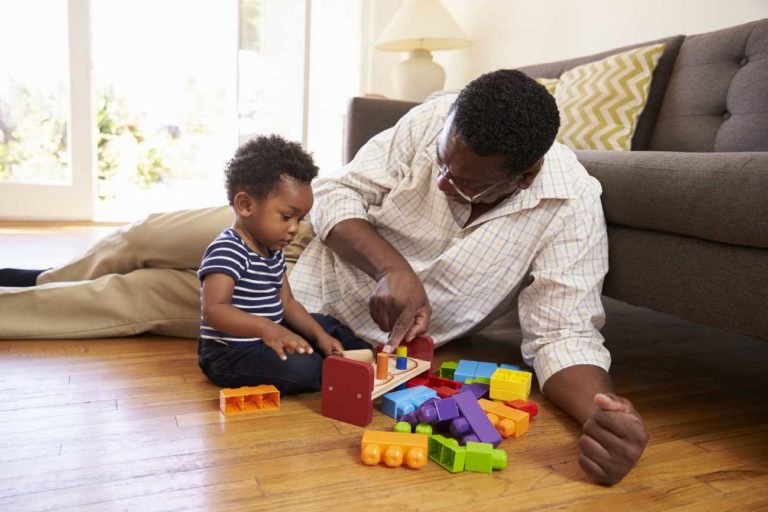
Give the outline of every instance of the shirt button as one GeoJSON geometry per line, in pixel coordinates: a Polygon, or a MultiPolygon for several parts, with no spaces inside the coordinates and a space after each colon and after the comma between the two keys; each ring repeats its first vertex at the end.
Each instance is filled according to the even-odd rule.
{"type": "Polygon", "coordinates": [[[749,62],[749,61],[748,57],[745,56],[740,60],[739,65],[743,67],[744,66],[749,62]]]}

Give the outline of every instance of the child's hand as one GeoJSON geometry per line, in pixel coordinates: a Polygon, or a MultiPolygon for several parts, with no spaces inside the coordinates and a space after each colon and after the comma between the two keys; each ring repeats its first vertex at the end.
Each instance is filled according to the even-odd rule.
{"type": "Polygon", "coordinates": [[[612,485],[619,482],[627,474],[640,458],[648,441],[648,436],[641,417],[628,400],[609,393],[597,393],[594,398],[596,409],[592,416],[585,422],[579,444],[580,449],[579,464],[588,476],[598,483],[612,485]]]}
{"type": "Polygon", "coordinates": [[[309,354],[313,353],[313,349],[303,338],[289,330],[279,325],[275,324],[274,330],[272,329],[262,337],[263,342],[275,351],[280,358],[284,361],[287,359],[286,352],[289,353],[309,354]]]}
{"type": "Polygon", "coordinates": [[[329,335],[325,334],[317,338],[317,343],[318,347],[322,352],[326,356],[330,356],[334,352],[340,352],[344,350],[343,346],[340,341],[329,335]]]}

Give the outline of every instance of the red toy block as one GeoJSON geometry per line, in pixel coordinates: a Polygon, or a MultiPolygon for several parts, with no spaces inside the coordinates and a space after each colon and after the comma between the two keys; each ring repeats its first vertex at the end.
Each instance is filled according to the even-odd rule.
{"type": "Polygon", "coordinates": [[[531,419],[538,414],[538,408],[536,403],[532,401],[526,400],[513,400],[504,402],[505,405],[528,413],[531,419]]]}
{"type": "MultiPolygon", "coordinates": [[[[363,427],[369,424],[372,418],[373,399],[389,391],[404,382],[406,377],[402,371],[400,375],[393,375],[388,382],[374,381],[374,367],[369,363],[330,355],[323,360],[321,412],[324,416],[363,427]]],[[[430,371],[434,346],[433,339],[425,336],[414,339],[408,345],[409,357],[413,366],[413,358],[421,360],[410,371],[418,375],[428,375],[430,371]],[[422,360],[416,355],[429,356],[429,359],[422,360]]]]}
{"type": "Polygon", "coordinates": [[[421,376],[410,380],[406,385],[408,388],[420,385],[428,387],[436,391],[439,398],[446,398],[458,392],[462,388],[462,383],[449,379],[444,378],[434,375],[430,375],[427,377],[421,376]]]}

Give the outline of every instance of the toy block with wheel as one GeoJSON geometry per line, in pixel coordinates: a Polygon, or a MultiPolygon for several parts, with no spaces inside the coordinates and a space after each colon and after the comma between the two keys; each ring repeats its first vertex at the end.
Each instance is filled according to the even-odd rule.
{"type": "MultiPolygon", "coordinates": [[[[370,354],[369,359],[360,360],[334,355],[325,358],[323,362],[322,380],[321,413],[327,417],[363,427],[371,422],[374,399],[394,389],[412,378],[425,374],[429,374],[433,357],[434,343],[430,337],[421,336],[408,343],[407,369],[401,370],[396,368],[396,354],[386,356],[387,366],[386,379],[375,378],[385,374],[376,374],[382,365],[374,363],[372,351],[364,350],[370,354]]],[[[382,356],[380,350],[377,359],[382,356]]]]}
{"type": "Polygon", "coordinates": [[[529,431],[530,418],[529,413],[499,403],[484,399],[479,399],[478,403],[496,429],[503,438],[512,437],[517,438],[529,431]]]}
{"type": "Polygon", "coordinates": [[[389,467],[399,467],[404,463],[412,469],[417,469],[426,465],[428,458],[428,436],[424,434],[417,434],[397,432],[389,432],[366,430],[363,435],[361,446],[361,460],[367,465],[376,465],[382,461],[389,467]]]}

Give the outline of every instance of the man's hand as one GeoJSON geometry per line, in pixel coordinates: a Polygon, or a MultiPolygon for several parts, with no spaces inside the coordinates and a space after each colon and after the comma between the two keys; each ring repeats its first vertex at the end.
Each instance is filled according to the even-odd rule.
{"type": "Polygon", "coordinates": [[[329,335],[325,334],[317,338],[317,346],[325,356],[329,356],[336,352],[341,352],[345,349],[339,340],[329,335]]]}
{"type": "Polygon", "coordinates": [[[641,456],[648,441],[648,436],[642,419],[629,401],[610,393],[599,393],[594,396],[594,404],[596,409],[590,418],[583,424],[583,434],[579,441],[580,454],[579,459],[580,466],[589,477],[598,483],[610,485],[618,483],[635,465],[641,456]]]}
{"type": "Polygon", "coordinates": [[[390,353],[403,341],[407,342],[418,336],[426,333],[432,310],[423,285],[416,274],[410,269],[399,269],[381,276],[376,287],[371,294],[369,302],[369,307],[372,318],[383,331],[390,332],[389,340],[383,350],[390,353]]]}
{"type": "Polygon", "coordinates": [[[302,337],[279,325],[275,324],[271,329],[262,336],[263,342],[268,346],[273,349],[276,353],[283,361],[287,360],[286,352],[289,353],[309,354],[313,353],[313,349],[302,337]]]}

